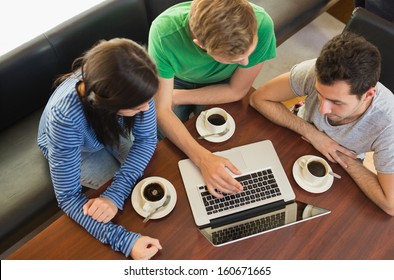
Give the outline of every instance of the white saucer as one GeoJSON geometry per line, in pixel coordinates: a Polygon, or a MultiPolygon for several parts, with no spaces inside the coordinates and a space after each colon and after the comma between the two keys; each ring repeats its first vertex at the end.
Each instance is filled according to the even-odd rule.
{"type": "MultiPolygon", "coordinates": [[[[296,182],[300,187],[309,192],[314,193],[322,193],[328,190],[332,185],[334,180],[334,176],[328,176],[323,182],[316,184],[311,183],[303,179],[301,173],[301,167],[299,163],[301,159],[310,157],[314,157],[316,156],[309,155],[305,155],[296,160],[294,164],[293,165],[293,176],[296,182]]],[[[329,171],[332,171],[331,167],[329,165],[329,171]]]]}
{"type": "MultiPolygon", "coordinates": [[[[220,136],[211,136],[204,138],[205,140],[216,143],[223,142],[227,140],[234,134],[235,130],[235,122],[231,115],[227,115],[229,116],[228,121],[228,127],[229,131],[224,135],[220,136]]],[[[207,111],[202,111],[204,112],[201,112],[196,121],[196,128],[200,136],[206,135],[210,133],[210,132],[206,130],[204,122],[204,116],[206,112],[207,111]]]]}
{"type": "Polygon", "coordinates": [[[164,217],[170,213],[173,209],[175,206],[177,199],[177,195],[176,191],[174,187],[167,179],[160,177],[150,177],[142,180],[136,185],[132,193],[131,198],[131,202],[133,207],[137,213],[141,216],[145,218],[149,213],[150,212],[145,212],[142,208],[141,195],[141,191],[140,190],[143,183],[148,179],[156,179],[156,180],[161,182],[166,186],[170,196],[171,196],[171,200],[167,206],[160,209],[154,214],[152,215],[151,219],[158,219],[164,217]]]}

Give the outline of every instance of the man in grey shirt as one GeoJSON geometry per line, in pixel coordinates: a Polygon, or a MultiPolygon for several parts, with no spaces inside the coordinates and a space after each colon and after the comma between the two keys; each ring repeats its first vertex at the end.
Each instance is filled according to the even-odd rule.
{"type": "Polygon", "coordinates": [[[332,38],[323,48],[318,58],[300,63],[292,68],[290,72],[280,75],[267,83],[253,93],[250,100],[250,105],[273,122],[299,133],[305,140],[309,142],[330,161],[340,164],[353,179],[364,193],[387,214],[394,216],[394,96],[392,92],[379,82],[381,57],[377,48],[360,36],[350,33],[343,33],[332,38]],[[304,105],[297,116],[288,110],[281,102],[291,99],[298,96],[306,96],[304,105]],[[374,151],[374,163],[377,175],[366,168],[359,159],[363,159],[365,152],[374,151]]]}

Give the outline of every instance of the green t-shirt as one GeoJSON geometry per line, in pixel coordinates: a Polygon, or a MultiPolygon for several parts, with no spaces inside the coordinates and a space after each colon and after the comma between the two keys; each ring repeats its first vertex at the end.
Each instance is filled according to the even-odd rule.
{"type": "Polygon", "coordinates": [[[249,57],[249,64],[245,66],[234,64],[223,64],[218,62],[197,46],[193,41],[188,28],[188,21],[191,2],[184,2],[173,6],[166,10],[153,21],[149,34],[148,51],[150,55],[156,63],[160,77],[171,78],[175,76],[180,79],[188,82],[197,83],[212,83],[224,80],[230,77],[238,67],[242,67],[247,68],[251,67],[276,56],[276,40],[273,27],[273,22],[270,16],[266,13],[264,9],[251,3],[256,15],[258,23],[258,42],[255,50],[249,57]]]}

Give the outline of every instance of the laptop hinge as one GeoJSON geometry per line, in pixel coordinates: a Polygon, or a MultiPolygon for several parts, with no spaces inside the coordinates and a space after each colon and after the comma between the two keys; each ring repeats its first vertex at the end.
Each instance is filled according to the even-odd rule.
{"type": "Polygon", "coordinates": [[[212,227],[213,228],[223,226],[230,223],[236,222],[264,214],[281,209],[283,209],[286,205],[286,204],[283,199],[278,201],[274,202],[261,206],[231,214],[221,217],[213,219],[211,219],[209,224],[204,226],[198,227],[201,229],[208,227],[212,227]]]}

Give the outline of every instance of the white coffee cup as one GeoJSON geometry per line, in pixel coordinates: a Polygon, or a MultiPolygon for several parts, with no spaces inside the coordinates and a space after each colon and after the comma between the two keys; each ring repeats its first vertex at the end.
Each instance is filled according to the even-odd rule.
{"type": "Polygon", "coordinates": [[[167,192],[168,191],[166,187],[162,182],[157,180],[158,179],[147,179],[141,187],[140,193],[142,202],[142,208],[145,212],[149,212],[162,205],[164,202],[166,198],[167,192]]]}
{"type": "Polygon", "coordinates": [[[310,183],[315,184],[317,184],[323,182],[329,175],[329,165],[326,160],[320,157],[314,156],[312,156],[307,158],[303,158],[299,161],[299,165],[300,165],[302,170],[301,174],[303,178],[304,179],[310,183]]]}
{"type": "Polygon", "coordinates": [[[205,114],[204,123],[206,130],[210,133],[220,133],[224,131],[227,127],[228,126],[229,116],[227,112],[223,109],[216,107],[215,107],[205,111],[205,114]]]}

